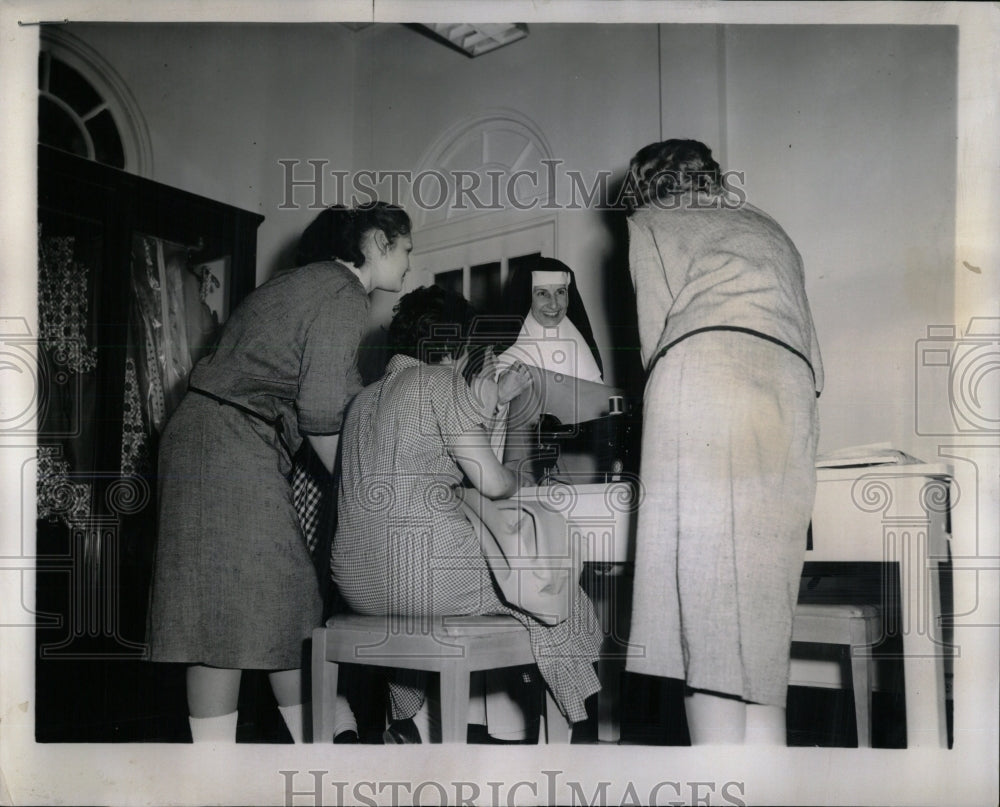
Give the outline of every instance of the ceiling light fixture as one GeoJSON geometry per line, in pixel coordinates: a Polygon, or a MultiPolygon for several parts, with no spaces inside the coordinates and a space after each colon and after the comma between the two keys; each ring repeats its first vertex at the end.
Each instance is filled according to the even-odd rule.
{"type": "Polygon", "coordinates": [[[471,57],[478,56],[526,37],[528,33],[527,25],[522,23],[481,24],[459,23],[426,23],[422,26],[428,29],[439,38],[445,40],[471,57]]]}

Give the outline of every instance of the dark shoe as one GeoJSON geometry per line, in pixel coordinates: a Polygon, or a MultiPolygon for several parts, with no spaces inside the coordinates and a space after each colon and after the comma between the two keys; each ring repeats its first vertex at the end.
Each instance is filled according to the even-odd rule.
{"type": "Polygon", "coordinates": [[[357,744],[360,742],[358,733],[354,730],[346,730],[337,734],[333,739],[334,744],[357,744]]]}
{"type": "Polygon", "coordinates": [[[391,722],[389,727],[383,732],[383,742],[386,744],[421,744],[422,742],[419,731],[411,718],[402,720],[395,720],[391,722]]]}

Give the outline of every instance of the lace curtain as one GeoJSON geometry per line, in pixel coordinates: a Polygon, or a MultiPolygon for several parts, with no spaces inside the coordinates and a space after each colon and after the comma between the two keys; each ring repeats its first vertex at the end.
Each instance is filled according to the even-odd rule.
{"type": "Polygon", "coordinates": [[[38,288],[39,334],[38,355],[40,371],[39,410],[40,433],[37,476],[37,513],[39,519],[72,524],[91,515],[92,484],[78,480],[93,469],[93,411],[97,350],[93,342],[92,302],[94,297],[92,266],[98,265],[101,246],[100,236],[88,236],[85,231],[71,235],[54,227],[52,232],[40,224],[38,228],[38,288]]]}
{"type": "MultiPolygon", "coordinates": [[[[95,268],[101,264],[102,237],[99,231],[91,234],[84,228],[71,231],[60,224],[38,227],[39,263],[39,359],[42,370],[39,407],[41,427],[37,478],[38,518],[72,525],[91,515],[92,485],[86,478],[94,471],[96,404],[108,391],[97,389],[98,352],[95,343],[95,268]]],[[[184,395],[189,374],[196,361],[212,349],[219,330],[218,317],[205,301],[210,294],[219,295],[221,284],[212,267],[191,261],[192,248],[149,236],[134,236],[128,277],[131,304],[124,390],[124,417],[121,448],[121,474],[125,476],[152,472],[155,439],[184,395]]]]}
{"type": "Polygon", "coordinates": [[[128,354],[126,360],[125,409],[122,448],[122,474],[140,473],[149,469],[152,439],[159,434],[186,391],[187,379],[195,363],[213,347],[219,328],[218,318],[205,302],[206,296],[221,284],[208,266],[199,266],[191,261],[192,248],[138,233],[133,239],[130,278],[131,300],[128,354]]]}

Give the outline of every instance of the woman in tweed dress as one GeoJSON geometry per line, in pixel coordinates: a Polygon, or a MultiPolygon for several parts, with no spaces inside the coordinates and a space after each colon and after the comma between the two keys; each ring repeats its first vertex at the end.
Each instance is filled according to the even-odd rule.
{"type": "Polygon", "coordinates": [[[698,141],[670,140],[642,148],[632,160],[626,186],[637,203],[629,216],[630,268],[636,292],[642,357],[649,373],[645,391],[641,472],[646,494],[639,509],[632,625],[627,670],[687,681],[686,710],[692,743],[785,742],[785,708],[792,624],[816,484],[814,464],[818,428],[816,400],[823,383],[822,365],[805,289],[801,257],[786,234],[771,217],[725,192],[711,151],[698,141]]]}
{"type": "Polygon", "coordinates": [[[193,740],[234,741],[236,732],[238,695],[242,669],[267,669],[280,711],[295,741],[302,741],[302,690],[300,670],[303,642],[321,619],[322,604],[315,572],[303,539],[289,481],[291,459],[305,436],[328,469],[333,468],[344,406],[361,387],[356,364],[357,347],[367,326],[368,294],[375,288],[398,291],[409,265],[410,221],[404,210],[374,202],[356,209],[328,208],[302,234],[296,268],[276,276],[251,293],[227,321],[217,349],[193,369],[188,393],[164,430],[159,459],[160,514],[149,629],[152,661],[188,663],[187,694],[193,740]]]}
{"type": "MultiPolygon", "coordinates": [[[[364,389],[352,403],[344,423],[337,529],[330,568],[340,592],[355,611],[371,615],[394,614],[418,616],[510,614],[527,626],[539,669],[570,722],[586,719],[585,699],[600,688],[594,669],[602,636],[591,604],[577,584],[569,619],[551,628],[502,602],[496,594],[489,569],[472,526],[460,509],[455,489],[465,478],[488,498],[508,497],[516,491],[516,475],[497,460],[484,427],[498,406],[510,400],[530,383],[528,373],[518,364],[494,381],[494,365],[488,361],[476,375],[461,372],[474,311],[462,297],[435,287],[415,290],[401,299],[389,330],[389,342],[397,352],[380,381],[364,389]]],[[[407,722],[424,704],[423,687],[395,684],[390,689],[391,710],[395,723],[386,736],[389,741],[428,741],[407,722]]]]}

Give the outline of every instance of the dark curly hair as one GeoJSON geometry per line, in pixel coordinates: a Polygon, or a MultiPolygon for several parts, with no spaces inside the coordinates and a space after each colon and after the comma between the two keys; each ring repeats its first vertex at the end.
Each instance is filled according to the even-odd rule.
{"type": "Polygon", "coordinates": [[[631,160],[627,179],[629,194],[625,195],[627,211],[630,215],[634,210],[692,190],[716,194],[722,192],[721,170],[719,164],[714,160],[710,149],[701,141],[681,139],[671,139],[650,144],[639,150],[631,160]]]}
{"type": "Polygon", "coordinates": [[[361,248],[365,237],[371,230],[381,230],[391,244],[397,237],[410,234],[411,223],[408,214],[399,207],[383,202],[375,201],[352,208],[337,205],[324,209],[303,232],[298,244],[295,257],[296,267],[320,261],[341,260],[360,267],[364,264],[365,258],[361,248]]]}
{"type": "Polygon", "coordinates": [[[387,332],[388,347],[392,353],[400,353],[434,365],[447,356],[457,359],[467,347],[471,353],[465,372],[467,380],[481,368],[485,344],[469,345],[478,315],[476,309],[463,296],[435,285],[416,289],[404,295],[394,307],[394,315],[387,332]]]}

